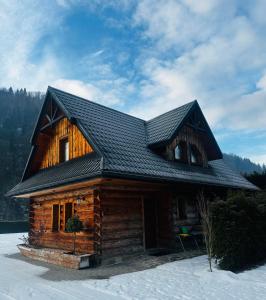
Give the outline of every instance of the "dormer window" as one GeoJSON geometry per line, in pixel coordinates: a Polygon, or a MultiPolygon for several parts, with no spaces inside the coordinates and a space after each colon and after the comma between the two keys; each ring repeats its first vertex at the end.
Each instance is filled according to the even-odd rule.
{"type": "Polygon", "coordinates": [[[59,147],[60,148],[59,151],[59,159],[60,163],[63,162],[68,161],[69,159],[69,143],[68,138],[64,138],[60,140],[59,147]]]}
{"type": "Polygon", "coordinates": [[[191,162],[192,164],[196,164],[197,162],[197,158],[195,152],[194,153],[193,149],[191,149],[191,154],[190,152],[191,156],[191,162]]]}
{"type": "Polygon", "coordinates": [[[175,148],[174,152],[174,156],[176,160],[180,160],[182,156],[182,151],[181,146],[182,145],[178,144],[177,145],[175,148]]]}
{"type": "Polygon", "coordinates": [[[175,148],[174,149],[174,159],[179,161],[186,162],[187,162],[187,158],[186,151],[187,147],[186,146],[186,142],[184,141],[179,141],[175,148]]]}
{"type": "Polygon", "coordinates": [[[202,156],[200,152],[196,146],[194,145],[190,145],[189,149],[190,155],[190,163],[193,164],[201,165],[202,163],[202,156]]]}

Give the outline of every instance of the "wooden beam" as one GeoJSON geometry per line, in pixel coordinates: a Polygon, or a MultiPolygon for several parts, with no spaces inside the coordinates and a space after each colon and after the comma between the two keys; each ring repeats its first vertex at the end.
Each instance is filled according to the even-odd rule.
{"type": "Polygon", "coordinates": [[[49,115],[47,113],[45,116],[47,119],[50,124],[52,121],[49,115]]]}
{"type": "Polygon", "coordinates": [[[100,190],[110,190],[123,191],[125,192],[130,191],[134,192],[135,191],[157,191],[162,189],[160,188],[168,188],[170,184],[164,184],[148,182],[133,180],[126,179],[104,178],[95,178],[97,179],[92,179],[81,182],[64,185],[57,187],[46,189],[39,191],[27,193],[13,197],[20,198],[28,198],[37,196],[53,194],[66,191],[69,191],[82,188],[89,187],[100,190]]]}
{"type": "Polygon", "coordinates": [[[40,130],[41,131],[42,131],[52,126],[59,121],[65,117],[66,116],[62,115],[56,118],[57,119],[52,120],[47,124],[43,126],[40,130]]]}

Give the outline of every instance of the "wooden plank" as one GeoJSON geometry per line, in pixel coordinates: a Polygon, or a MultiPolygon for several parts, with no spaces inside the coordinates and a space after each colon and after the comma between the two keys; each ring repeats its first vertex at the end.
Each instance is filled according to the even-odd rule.
{"type": "Polygon", "coordinates": [[[52,130],[52,133],[49,139],[49,143],[43,143],[42,140],[43,135],[39,135],[37,141],[39,155],[38,153],[34,156],[38,157],[42,157],[40,164],[40,169],[46,168],[55,165],[59,163],[59,142],[61,138],[68,137],[69,139],[69,156],[71,159],[82,156],[89,153],[93,152],[92,146],[90,146],[85,138],[76,126],[70,123],[66,118],[62,118],[55,124],[52,130]]]}

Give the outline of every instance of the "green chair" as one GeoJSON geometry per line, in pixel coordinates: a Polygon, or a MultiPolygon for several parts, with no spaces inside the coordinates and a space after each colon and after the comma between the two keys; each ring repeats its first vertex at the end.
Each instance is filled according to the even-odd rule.
{"type": "Polygon", "coordinates": [[[190,226],[179,226],[177,236],[182,248],[185,253],[186,251],[186,249],[184,245],[183,240],[184,239],[192,238],[198,250],[200,250],[199,246],[194,234],[193,235],[192,227],[190,226]]]}

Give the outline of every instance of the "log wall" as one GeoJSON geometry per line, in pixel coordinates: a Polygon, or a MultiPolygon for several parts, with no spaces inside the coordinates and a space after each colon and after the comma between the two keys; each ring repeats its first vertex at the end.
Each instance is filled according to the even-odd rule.
{"type": "Polygon", "coordinates": [[[94,241],[95,223],[94,215],[95,209],[95,199],[93,191],[89,189],[85,189],[79,191],[63,193],[38,197],[31,199],[30,208],[30,237],[32,244],[44,247],[63,249],[72,251],[73,247],[73,235],[65,231],[65,204],[71,202],[73,209],[73,213],[78,215],[86,228],[84,230],[77,234],[77,251],[81,253],[95,253],[95,245],[94,241]],[[53,232],[52,224],[53,220],[53,204],[59,204],[60,210],[60,222],[59,231],[53,232]],[[79,196],[81,203],[77,203],[77,193],[79,196]]]}
{"type": "MultiPolygon", "coordinates": [[[[70,202],[73,203],[73,213],[78,215],[87,229],[77,234],[77,251],[81,253],[93,253],[97,254],[98,262],[105,261],[115,258],[140,253],[145,250],[145,242],[144,208],[143,201],[148,198],[156,203],[157,207],[157,247],[162,248],[174,248],[176,244],[176,227],[179,225],[185,225],[184,220],[179,220],[177,203],[181,192],[161,191],[137,190],[135,186],[129,187],[112,185],[103,187],[99,185],[90,188],[86,187],[70,191],[60,192],[53,194],[40,196],[32,198],[30,202],[30,223],[32,243],[44,247],[62,249],[71,251],[73,248],[73,237],[71,233],[65,232],[64,216],[65,204],[70,202]],[[58,232],[53,232],[52,224],[53,208],[54,203],[60,205],[60,226],[58,232]],[[81,203],[77,203],[77,199],[79,199],[81,203]]],[[[190,223],[189,218],[185,223],[190,223]]]]}

